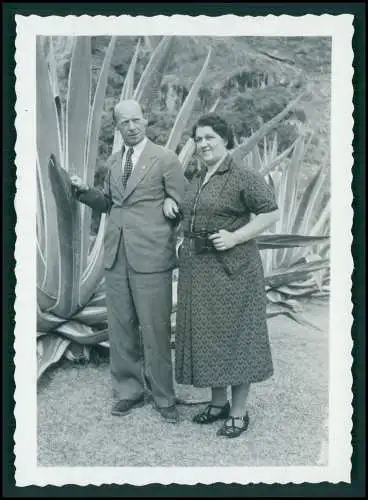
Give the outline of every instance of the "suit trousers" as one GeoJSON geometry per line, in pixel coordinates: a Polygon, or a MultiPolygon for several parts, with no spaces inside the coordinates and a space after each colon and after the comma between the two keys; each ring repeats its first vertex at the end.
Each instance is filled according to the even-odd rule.
{"type": "Polygon", "coordinates": [[[107,309],[109,330],[110,354],[110,362],[113,388],[113,392],[116,399],[137,399],[144,394],[144,379],[151,392],[157,407],[167,407],[175,404],[170,339],[171,333],[172,291],[172,270],[150,273],[137,273],[128,264],[122,235],[120,241],[115,263],[111,269],[105,269],[107,309]]]}

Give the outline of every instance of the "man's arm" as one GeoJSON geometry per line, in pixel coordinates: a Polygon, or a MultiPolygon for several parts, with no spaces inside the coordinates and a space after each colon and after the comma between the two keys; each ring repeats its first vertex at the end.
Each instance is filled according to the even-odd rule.
{"type": "Polygon", "coordinates": [[[183,168],[178,158],[174,152],[168,151],[164,163],[164,172],[163,170],[164,185],[167,197],[173,199],[180,208],[183,199],[186,181],[183,168]]]}
{"type": "Polygon", "coordinates": [[[103,190],[93,187],[83,185],[77,186],[79,185],[74,184],[74,192],[76,197],[78,201],[87,205],[93,209],[102,212],[107,212],[110,210],[112,202],[111,200],[110,185],[110,178],[111,172],[109,169],[105,177],[103,190]]]}

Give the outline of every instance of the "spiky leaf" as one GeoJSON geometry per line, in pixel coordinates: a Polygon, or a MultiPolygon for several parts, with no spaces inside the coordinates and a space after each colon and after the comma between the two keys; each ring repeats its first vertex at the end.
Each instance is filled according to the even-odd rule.
{"type": "Polygon", "coordinates": [[[56,305],[49,310],[60,316],[67,318],[75,312],[79,304],[79,290],[80,268],[81,261],[80,256],[81,231],[80,222],[80,216],[78,203],[73,197],[70,179],[67,173],[60,166],[53,155],[51,155],[49,166],[49,173],[51,184],[57,207],[57,211],[58,239],[53,243],[59,247],[59,274],[60,278],[56,305]]]}
{"type": "Polygon", "coordinates": [[[177,116],[173,127],[169,136],[168,140],[165,147],[174,151],[175,151],[180,141],[182,135],[186,128],[189,119],[191,115],[200,89],[205,78],[211,54],[211,50],[209,50],[208,54],[201,71],[192,86],[190,91],[187,96],[177,116]]]}
{"type": "Polygon", "coordinates": [[[150,59],[140,79],[134,94],[134,99],[138,101],[144,108],[152,101],[159,89],[164,69],[167,64],[173,41],[173,36],[164,36],[152,54],[150,59]]]}
{"type": "Polygon", "coordinates": [[[37,341],[37,358],[38,362],[37,371],[38,379],[42,376],[45,371],[53,364],[57,363],[62,357],[71,341],[53,333],[48,333],[50,334],[40,336],[37,341]]]}
{"type": "Polygon", "coordinates": [[[305,94],[304,90],[297,98],[288,105],[277,115],[259,128],[256,132],[252,133],[251,137],[244,143],[238,146],[232,153],[234,158],[241,161],[244,156],[248,154],[254,147],[260,141],[280,123],[301,99],[305,94]]]}

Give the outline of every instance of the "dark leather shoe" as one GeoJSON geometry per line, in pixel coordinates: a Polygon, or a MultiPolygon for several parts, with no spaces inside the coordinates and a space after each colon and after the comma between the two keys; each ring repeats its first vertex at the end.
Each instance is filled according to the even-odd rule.
{"type": "Polygon", "coordinates": [[[179,413],[175,405],[173,405],[169,407],[165,407],[161,408],[157,407],[157,409],[161,415],[167,422],[172,423],[178,423],[179,421],[179,413]]]}
{"type": "Polygon", "coordinates": [[[230,417],[226,419],[223,425],[217,432],[217,436],[224,436],[230,438],[234,438],[240,436],[240,434],[244,432],[248,429],[249,425],[249,418],[248,413],[243,417],[230,417]]]}
{"type": "Polygon", "coordinates": [[[139,398],[135,400],[131,400],[125,399],[118,401],[114,404],[111,410],[111,414],[117,416],[123,416],[129,414],[132,409],[144,406],[145,402],[144,399],[144,395],[139,398]]]}
{"type": "Polygon", "coordinates": [[[201,424],[209,424],[214,422],[218,420],[228,418],[230,413],[230,404],[228,401],[224,406],[220,406],[209,404],[205,409],[205,410],[195,415],[192,420],[194,423],[201,424]],[[219,410],[212,414],[212,409],[219,410]]]}

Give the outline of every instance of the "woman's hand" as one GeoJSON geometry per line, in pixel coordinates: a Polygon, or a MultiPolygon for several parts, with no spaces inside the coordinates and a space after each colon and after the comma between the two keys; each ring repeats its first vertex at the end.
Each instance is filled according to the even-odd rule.
{"type": "Polygon", "coordinates": [[[179,211],[179,208],[176,202],[176,201],[169,197],[164,200],[163,210],[166,217],[171,219],[175,219],[179,211]]]}
{"type": "Polygon", "coordinates": [[[83,181],[77,176],[75,175],[70,178],[72,184],[78,191],[82,193],[87,191],[89,190],[89,186],[83,183],[83,181]]]}
{"type": "Polygon", "coordinates": [[[237,243],[236,237],[235,237],[234,233],[230,232],[226,230],[219,230],[218,232],[213,234],[208,237],[213,243],[215,248],[219,251],[223,251],[234,247],[237,243]]]}

